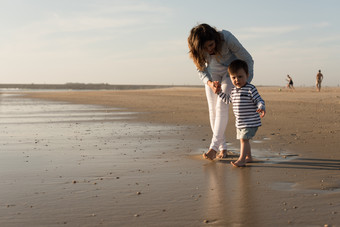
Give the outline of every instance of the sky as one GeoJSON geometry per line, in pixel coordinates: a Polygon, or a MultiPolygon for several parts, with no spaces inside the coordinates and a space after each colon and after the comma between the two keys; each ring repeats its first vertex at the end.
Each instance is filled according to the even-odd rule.
{"type": "Polygon", "coordinates": [[[295,86],[314,86],[316,73],[320,68],[324,76],[323,86],[339,86],[340,52],[340,0],[232,0],[213,0],[209,1],[195,0],[46,0],[0,0],[0,83],[24,83],[47,84],[83,83],[133,84],[144,85],[201,85],[196,69],[188,54],[187,38],[192,27],[202,23],[232,32],[253,57],[255,63],[253,84],[268,86],[272,85],[285,86],[287,73],[292,77],[295,86]]]}

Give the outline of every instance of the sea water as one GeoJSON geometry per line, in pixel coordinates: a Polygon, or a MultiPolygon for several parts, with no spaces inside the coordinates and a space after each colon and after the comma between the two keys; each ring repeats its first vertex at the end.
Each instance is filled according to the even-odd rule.
{"type": "Polygon", "coordinates": [[[115,163],[116,168],[127,163],[132,163],[137,159],[156,157],[164,150],[171,150],[175,152],[178,148],[177,142],[180,137],[179,133],[187,126],[170,126],[128,121],[136,117],[138,113],[129,111],[125,109],[108,107],[97,105],[86,105],[64,102],[25,98],[20,91],[16,92],[11,91],[0,93],[0,153],[2,157],[0,164],[0,171],[7,172],[17,172],[34,169],[51,168],[59,166],[70,166],[76,163],[92,163],[93,167],[100,168],[109,163],[115,163]]]}

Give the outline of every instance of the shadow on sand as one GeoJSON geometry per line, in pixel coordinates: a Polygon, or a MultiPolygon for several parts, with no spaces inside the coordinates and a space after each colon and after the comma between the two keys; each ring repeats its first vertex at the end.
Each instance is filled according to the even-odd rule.
{"type": "MultiPolygon", "coordinates": [[[[276,160],[271,160],[269,157],[265,160],[255,159],[252,163],[248,163],[246,167],[259,168],[257,167],[266,168],[287,168],[300,169],[321,170],[340,170],[340,160],[328,159],[323,159],[301,158],[288,159],[276,160]]],[[[227,158],[218,160],[220,162],[222,162],[228,164],[232,161],[238,158],[238,156],[236,155],[232,155],[227,158]]]]}

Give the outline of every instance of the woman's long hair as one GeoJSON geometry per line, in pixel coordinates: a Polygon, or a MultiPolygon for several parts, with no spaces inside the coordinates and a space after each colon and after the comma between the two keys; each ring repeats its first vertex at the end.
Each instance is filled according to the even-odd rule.
{"type": "Polygon", "coordinates": [[[215,54],[216,54],[218,58],[220,55],[222,43],[222,38],[215,28],[212,27],[207,24],[200,24],[191,29],[191,30],[190,34],[188,38],[189,54],[192,59],[193,59],[194,63],[199,70],[202,71],[206,68],[205,63],[207,62],[205,50],[204,52],[204,45],[206,41],[209,41],[214,40],[216,45],[215,50],[215,54]]]}

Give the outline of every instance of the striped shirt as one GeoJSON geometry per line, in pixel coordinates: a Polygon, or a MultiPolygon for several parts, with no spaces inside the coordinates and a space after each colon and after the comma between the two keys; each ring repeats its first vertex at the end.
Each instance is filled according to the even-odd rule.
{"type": "Polygon", "coordinates": [[[251,84],[247,83],[246,85],[241,88],[234,87],[231,92],[231,94],[219,93],[219,96],[224,102],[233,104],[233,111],[236,118],[235,124],[236,128],[242,128],[257,127],[261,126],[261,119],[259,115],[256,111],[259,109],[265,110],[265,103],[259,94],[255,86],[251,84]]]}

